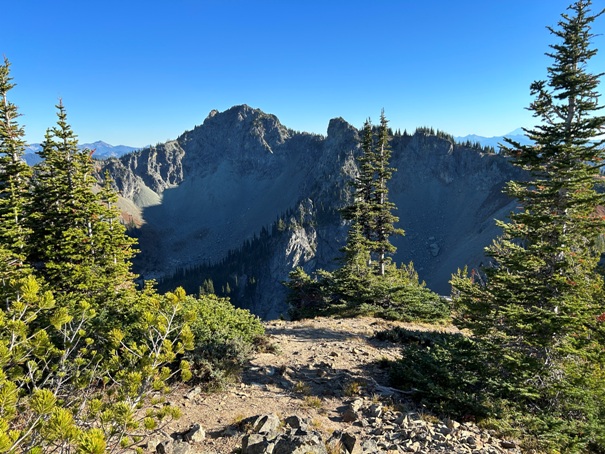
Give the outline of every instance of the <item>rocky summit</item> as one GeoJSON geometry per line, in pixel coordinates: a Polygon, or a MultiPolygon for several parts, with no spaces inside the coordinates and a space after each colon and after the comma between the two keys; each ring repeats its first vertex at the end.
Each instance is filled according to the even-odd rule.
{"type": "MultiPolygon", "coordinates": [[[[195,293],[206,277],[213,277],[216,293],[228,294],[236,304],[248,308],[266,320],[286,314],[283,282],[294,267],[301,266],[308,272],[318,268],[333,269],[348,228],[339,215],[339,209],[350,201],[352,195],[349,183],[357,173],[355,157],[359,150],[358,130],[341,118],[331,119],[325,136],[295,131],[286,127],[273,115],[242,104],[223,112],[212,111],[201,125],[171,141],[99,163],[99,171],[109,170],[122,197],[120,205],[133,234],[138,237],[141,254],[135,263],[136,271],[144,277],[164,280],[166,287],[181,285],[195,293]]],[[[393,240],[398,249],[394,261],[413,262],[421,278],[434,291],[448,295],[450,275],[462,266],[476,267],[485,261],[483,249],[499,233],[493,218],[502,219],[515,207],[501,192],[505,182],[520,175],[504,157],[456,143],[451,136],[422,128],[413,134],[395,133],[391,141],[393,166],[397,169],[390,183],[389,197],[398,206],[399,225],[407,235],[393,240]]]]}

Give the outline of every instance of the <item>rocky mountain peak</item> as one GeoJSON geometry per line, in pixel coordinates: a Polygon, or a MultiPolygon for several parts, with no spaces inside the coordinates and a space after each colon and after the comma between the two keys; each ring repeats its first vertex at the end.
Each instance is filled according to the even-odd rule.
{"type": "Polygon", "coordinates": [[[233,107],[223,112],[211,111],[204,121],[202,125],[182,135],[178,140],[181,146],[187,153],[187,159],[184,165],[195,171],[208,168],[215,169],[218,161],[226,158],[233,162],[239,162],[238,167],[253,169],[259,167],[263,161],[267,163],[272,161],[271,157],[291,137],[291,131],[282,125],[276,117],[244,104],[233,107]]]}
{"type": "Polygon", "coordinates": [[[267,141],[272,141],[277,143],[281,143],[289,137],[288,129],[283,126],[275,115],[265,113],[259,109],[253,108],[245,104],[230,108],[222,113],[215,110],[211,111],[202,126],[209,129],[214,129],[227,130],[232,134],[245,134],[249,133],[255,136],[264,138],[267,141]]]}
{"type": "Polygon", "coordinates": [[[327,132],[328,136],[333,138],[336,137],[349,135],[353,134],[357,134],[357,130],[352,125],[347,122],[341,117],[330,119],[327,132]]]}
{"type": "MultiPolygon", "coordinates": [[[[338,210],[352,198],[350,182],[358,172],[355,157],[359,150],[359,132],[342,118],[331,119],[327,136],[296,132],[283,126],[275,116],[241,104],[222,112],[212,111],[201,125],[172,141],[114,160],[107,164],[121,193],[139,210],[141,228],[137,231],[141,252],[136,271],[146,278],[180,276],[191,281],[170,281],[170,285],[184,285],[189,292],[197,292],[200,284],[195,278],[213,276],[215,288],[229,285],[234,303],[241,293],[241,304],[264,318],[274,318],[286,312],[283,282],[293,266],[302,266],[310,273],[316,268],[332,269],[346,236],[347,227],[341,220],[338,210]]],[[[475,267],[484,260],[483,249],[499,232],[492,219],[503,219],[511,209],[511,201],[500,192],[505,182],[517,176],[505,157],[486,154],[481,149],[457,144],[448,137],[432,134],[428,131],[409,136],[396,135],[391,141],[393,166],[397,169],[390,183],[389,198],[399,207],[396,214],[407,236],[393,240],[397,249],[396,262],[413,262],[422,279],[435,291],[447,294],[450,274],[463,265],[475,267]]]]}

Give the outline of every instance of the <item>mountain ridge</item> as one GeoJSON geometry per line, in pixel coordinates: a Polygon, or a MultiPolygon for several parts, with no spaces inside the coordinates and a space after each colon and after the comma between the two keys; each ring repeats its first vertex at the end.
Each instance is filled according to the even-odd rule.
{"type": "MultiPolygon", "coordinates": [[[[206,276],[196,275],[202,270],[215,276],[215,287],[220,294],[222,288],[237,304],[251,309],[263,318],[276,318],[286,313],[285,290],[281,284],[293,267],[302,265],[309,273],[318,268],[333,269],[346,238],[347,226],[340,218],[339,211],[352,197],[350,182],[357,173],[355,157],[359,152],[359,131],[340,117],[330,120],[326,136],[294,131],[281,124],[277,117],[242,104],[222,112],[212,111],[202,124],[171,141],[99,163],[99,170],[109,169],[124,200],[125,216],[140,217],[132,234],[139,238],[141,254],[135,262],[137,272],[146,278],[164,279],[166,286],[186,285],[188,291],[197,292],[206,276]]],[[[494,217],[502,218],[513,208],[509,199],[500,192],[504,183],[518,174],[505,157],[486,153],[484,149],[456,143],[447,138],[419,130],[413,135],[395,135],[392,139],[392,165],[397,168],[390,185],[390,198],[397,206],[400,225],[408,234],[393,241],[399,249],[394,258],[398,263],[413,261],[421,277],[432,288],[441,293],[449,293],[449,277],[459,266],[477,266],[485,260],[483,249],[499,232],[493,221],[494,217]]]]}
{"type": "Polygon", "coordinates": [[[515,141],[523,145],[529,145],[532,143],[530,139],[528,139],[523,130],[523,128],[518,128],[502,136],[487,137],[474,134],[470,134],[465,136],[454,137],[458,142],[463,143],[469,141],[472,143],[478,143],[485,147],[493,147],[496,152],[499,152],[500,145],[506,145],[505,138],[515,141]]]}
{"type": "MultiPolygon", "coordinates": [[[[97,159],[106,159],[112,157],[119,157],[140,149],[140,147],[132,147],[124,145],[115,145],[115,146],[101,140],[90,143],[79,144],[77,148],[81,150],[85,149],[94,150],[93,157],[97,159]]],[[[42,160],[37,153],[42,150],[42,143],[32,143],[25,146],[24,160],[28,165],[32,166],[38,163],[42,160]]]]}

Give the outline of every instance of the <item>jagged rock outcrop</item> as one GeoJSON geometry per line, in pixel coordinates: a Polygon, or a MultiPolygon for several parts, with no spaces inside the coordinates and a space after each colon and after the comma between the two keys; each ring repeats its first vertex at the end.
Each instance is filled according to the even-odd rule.
{"type": "Polygon", "coordinates": [[[161,203],[161,195],[166,189],[178,186],[183,180],[183,172],[182,161],[185,153],[177,141],[170,141],[165,143],[126,155],[120,159],[110,159],[102,164],[103,170],[108,170],[117,185],[121,196],[134,202],[137,207],[143,208],[161,203]]]}
{"type": "MultiPolygon", "coordinates": [[[[180,278],[170,280],[167,286],[187,281],[187,290],[195,292],[205,277],[196,266],[218,264],[224,271],[222,279],[235,291],[230,297],[267,319],[286,314],[282,282],[294,266],[303,266],[308,272],[318,268],[332,268],[346,237],[347,226],[342,222],[338,211],[351,197],[350,181],[356,173],[355,155],[358,151],[358,131],[341,118],[330,120],[326,136],[295,132],[282,125],[276,117],[244,105],[222,112],[212,111],[201,125],[171,141],[103,164],[111,173],[121,194],[131,203],[122,209],[142,218],[137,232],[141,251],[135,270],[147,278],[169,276],[178,270],[180,278]],[[198,284],[188,273],[197,273],[198,284]]],[[[483,154],[480,150],[454,144],[447,138],[418,132],[412,136],[399,134],[392,139],[392,164],[397,170],[391,181],[390,198],[398,207],[400,226],[406,230],[406,236],[395,240],[398,250],[395,261],[414,262],[421,278],[435,291],[449,293],[448,277],[460,266],[476,267],[484,260],[483,248],[499,233],[492,219],[503,218],[512,208],[510,200],[500,193],[504,183],[518,174],[503,157],[483,154]]]]}

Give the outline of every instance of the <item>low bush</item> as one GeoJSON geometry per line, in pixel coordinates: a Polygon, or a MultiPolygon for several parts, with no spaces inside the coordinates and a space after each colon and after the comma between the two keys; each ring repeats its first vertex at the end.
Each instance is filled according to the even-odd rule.
{"type": "Polygon", "coordinates": [[[393,386],[411,392],[416,403],[435,412],[457,419],[475,421],[484,427],[496,430],[500,435],[517,439],[525,450],[534,452],[605,453],[605,378],[604,371],[588,361],[570,357],[564,371],[555,369],[549,379],[537,382],[511,366],[515,362],[485,341],[458,334],[416,331],[397,328],[377,334],[379,339],[402,343],[402,358],[390,363],[390,375],[393,386]]]}
{"type": "Polygon", "coordinates": [[[135,341],[126,337],[120,327],[115,328],[103,345],[92,335],[96,313],[87,302],[80,302],[68,308],[56,305],[51,291],[42,291],[35,277],[27,276],[15,284],[14,299],[7,301],[0,311],[0,452],[65,452],[94,453],[113,452],[136,445],[146,431],[156,430],[169,418],[178,416],[178,410],[169,406],[149,410],[142,415],[138,410],[153,392],[160,393],[167,390],[166,383],[177,374],[186,381],[190,376],[189,364],[181,360],[179,368],[174,366],[187,349],[193,348],[193,339],[186,323],[178,322],[183,300],[176,293],[157,297],[151,302],[141,293],[142,306],[146,306],[139,324],[140,337],[135,341]],[[38,318],[49,320],[49,324],[41,329],[35,322],[38,318]]]}
{"type": "Polygon", "coordinates": [[[263,340],[264,330],[259,318],[253,315],[247,310],[236,308],[225,298],[220,298],[213,295],[204,295],[198,298],[188,296],[185,301],[185,308],[195,342],[194,348],[186,353],[185,357],[191,364],[192,373],[197,380],[206,384],[207,389],[220,389],[235,379],[255,348],[263,340]]]}
{"type": "Polygon", "coordinates": [[[447,322],[450,318],[450,308],[448,302],[427,288],[420,280],[411,263],[398,268],[392,264],[387,267],[385,275],[381,276],[365,270],[352,270],[346,266],[333,272],[319,270],[313,279],[300,268],[292,272],[286,285],[290,290],[288,298],[290,305],[290,315],[293,319],[308,318],[316,316],[338,316],[351,317],[363,315],[410,322],[447,322]]]}
{"type": "Polygon", "coordinates": [[[484,349],[471,339],[461,334],[454,334],[434,332],[425,332],[396,328],[376,335],[379,339],[388,340],[402,344],[402,358],[391,364],[390,375],[393,386],[408,391],[412,390],[414,398],[418,404],[424,405],[436,412],[449,415],[456,418],[481,418],[493,411],[494,402],[490,385],[491,379],[489,364],[486,360],[484,349]]]}

